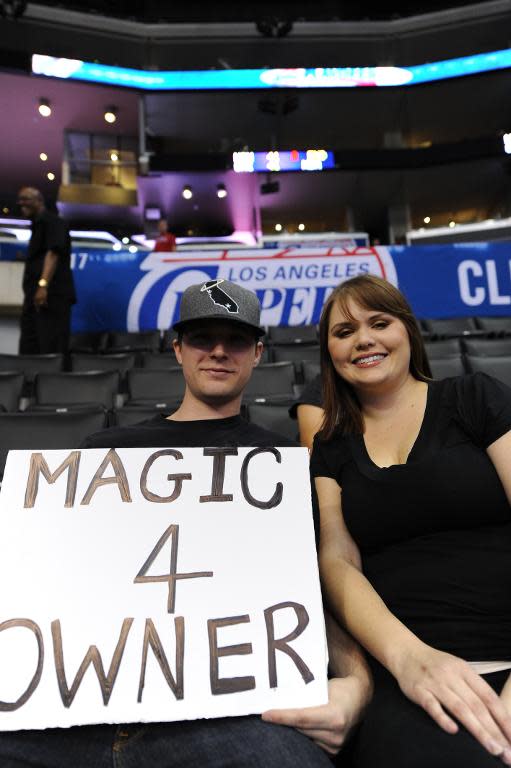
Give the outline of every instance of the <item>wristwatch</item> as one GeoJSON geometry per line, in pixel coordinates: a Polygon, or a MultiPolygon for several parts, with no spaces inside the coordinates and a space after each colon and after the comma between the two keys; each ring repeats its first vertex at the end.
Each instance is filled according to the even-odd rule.
{"type": "Polygon", "coordinates": [[[44,278],[40,278],[38,281],[38,286],[44,288],[48,288],[48,281],[44,278]]]}

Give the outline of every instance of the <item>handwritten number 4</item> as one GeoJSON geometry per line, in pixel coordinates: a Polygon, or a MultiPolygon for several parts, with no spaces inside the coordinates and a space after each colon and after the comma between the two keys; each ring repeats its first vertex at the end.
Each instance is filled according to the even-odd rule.
{"type": "Polygon", "coordinates": [[[171,524],[162,535],[153,549],[134,580],[134,583],[145,583],[168,582],[168,590],[167,611],[171,614],[175,613],[176,590],[176,580],[206,577],[213,577],[213,571],[202,571],[185,573],[177,573],[177,565],[179,534],[179,525],[171,524]],[[150,567],[162,549],[167,540],[171,540],[170,564],[169,573],[154,576],[146,575],[150,567]]]}

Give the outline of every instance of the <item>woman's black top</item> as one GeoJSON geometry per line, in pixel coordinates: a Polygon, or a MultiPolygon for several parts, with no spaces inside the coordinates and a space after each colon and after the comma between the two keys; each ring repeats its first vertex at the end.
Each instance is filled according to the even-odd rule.
{"type": "Polygon", "coordinates": [[[429,382],[426,409],[421,429],[405,464],[379,468],[369,457],[361,434],[335,437],[325,442],[316,437],[311,458],[312,477],[324,476],[335,479],[342,489],[342,510],[347,527],[361,551],[364,572],[389,609],[426,643],[469,660],[511,660],[511,509],[496,471],[486,452],[486,448],[511,429],[511,389],[484,373],[429,382]]]}

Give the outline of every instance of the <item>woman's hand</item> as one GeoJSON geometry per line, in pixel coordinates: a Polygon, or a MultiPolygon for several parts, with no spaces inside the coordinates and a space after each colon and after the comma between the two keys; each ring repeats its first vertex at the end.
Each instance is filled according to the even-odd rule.
{"type": "Polygon", "coordinates": [[[458,731],[458,726],[453,717],[471,733],[491,755],[500,757],[505,764],[511,765],[511,716],[504,703],[488,684],[464,661],[456,657],[421,644],[417,652],[406,655],[394,673],[401,689],[407,697],[419,705],[447,732],[453,734],[458,731]]]}
{"type": "Polygon", "coordinates": [[[507,712],[511,717],[511,674],[510,674],[500,694],[500,698],[507,712]]]}

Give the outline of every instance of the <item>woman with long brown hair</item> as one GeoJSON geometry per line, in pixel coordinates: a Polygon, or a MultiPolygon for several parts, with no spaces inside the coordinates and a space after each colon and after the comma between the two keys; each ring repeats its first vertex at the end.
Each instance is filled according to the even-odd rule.
{"type": "Polygon", "coordinates": [[[320,567],[328,605],[371,656],[376,693],[357,737],[355,764],[358,768],[389,766],[393,768],[485,768],[502,762],[511,766],[511,684],[506,683],[511,665],[511,390],[483,373],[433,382],[418,324],[404,296],[387,281],[366,274],[341,284],[330,296],[323,310],[320,327],[324,422],[315,440],[311,462],[320,507],[320,567]]]}

